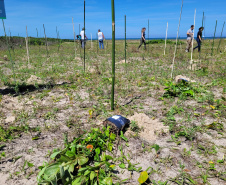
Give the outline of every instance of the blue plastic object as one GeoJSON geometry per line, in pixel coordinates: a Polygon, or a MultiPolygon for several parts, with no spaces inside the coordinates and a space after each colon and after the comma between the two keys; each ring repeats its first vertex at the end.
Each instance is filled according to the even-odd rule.
{"type": "Polygon", "coordinates": [[[178,80],[184,80],[182,81],[188,82],[188,80],[181,78],[178,80]]]}
{"type": "Polygon", "coordinates": [[[120,115],[115,115],[111,117],[107,119],[107,120],[116,125],[119,130],[123,129],[125,125],[129,124],[130,122],[130,120],[120,115]]]}

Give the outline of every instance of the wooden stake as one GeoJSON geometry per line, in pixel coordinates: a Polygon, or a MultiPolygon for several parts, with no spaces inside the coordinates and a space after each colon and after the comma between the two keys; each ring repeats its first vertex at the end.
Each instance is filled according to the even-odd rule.
{"type": "Polygon", "coordinates": [[[76,57],[76,49],[75,36],[75,31],[74,27],[73,16],[72,18],[73,29],[74,39],[74,43],[75,55],[75,59],[76,57]]]}
{"type": "Polygon", "coordinates": [[[126,63],[126,14],[125,16],[125,65],[126,63]]]}
{"type": "Polygon", "coordinates": [[[192,66],[193,60],[192,62],[193,52],[194,38],[195,28],[195,24],[196,14],[196,10],[195,8],[194,19],[194,28],[193,33],[192,46],[191,54],[191,58],[190,65],[191,63],[191,68],[192,70],[192,66]]]}
{"type": "Polygon", "coordinates": [[[217,52],[217,54],[222,40],[222,36],[224,28],[225,22],[224,23],[222,29],[221,35],[218,47],[217,52]]]}
{"type": "Polygon", "coordinates": [[[26,33],[27,37],[25,37],[26,45],[27,53],[27,57],[28,63],[30,63],[29,52],[28,40],[28,36],[27,27],[26,25],[26,33]]]}
{"type": "Polygon", "coordinates": [[[167,24],[166,33],[165,42],[164,55],[165,57],[166,45],[167,39],[168,27],[168,21],[167,24]]]}
{"type": "Polygon", "coordinates": [[[213,39],[212,50],[211,57],[213,54],[214,42],[216,32],[217,26],[217,19],[216,21],[215,30],[213,39]]]}
{"type": "MultiPolygon", "coordinates": [[[[149,42],[149,18],[148,20],[148,44],[149,42]]],[[[148,45],[148,52],[149,50],[149,43],[148,45]]]]}
{"type": "Polygon", "coordinates": [[[92,43],[93,45],[92,40],[92,32],[91,35],[91,50],[92,48],[92,43]]]}
{"type": "Polygon", "coordinates": [[[8,53],[9,51],[10,60],[12,65],[14,80],[14,84],[16,82],[15,77],[14,63],[12,60],[12,56],[11,55],[9,43],[7,37],[6,31],[5,28],[4,21],[2,18],[3,27],[5,35],[6,42],[8,47],[8,53]]]}
{"type": "Polygon", "coordinates": [[[98,42],[99,44],[98,39],[98,33],[96,33],[97,43],[97,54],[99,50],[98,47],[98,42]]]}
{"type": "Polygon", "coordinates": [[[173,75],[174,67],[176,52],[177,48],[177,43],[179,32],[181,18],[183,6],[183,0],[182,1],[182,3],[181,8],[179,21],[177,33],[176,41],[174,54],[172,66],[171,77],[172,79],[173,75]]]}
{"type": "Polygon", "coordinates": [[[48,59],[48,54],[49,56],[48,52],[47,39],[45,31],[45,27],[43,23],[44,34],[45,36],[45,41],[46,47],[47,57],[48,59]]]}

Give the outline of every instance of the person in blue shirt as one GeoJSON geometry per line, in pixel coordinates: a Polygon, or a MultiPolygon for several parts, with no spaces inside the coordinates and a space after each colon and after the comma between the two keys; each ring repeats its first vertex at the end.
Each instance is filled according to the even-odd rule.
{"type": "Polygon", "coordinates": [[[191,25],[191,27],[187,32],[187,46],[185,51],[188,52],[189,52],[190,49],[192,45],[192,40],[194,37],[194,25],[191,25]]]}

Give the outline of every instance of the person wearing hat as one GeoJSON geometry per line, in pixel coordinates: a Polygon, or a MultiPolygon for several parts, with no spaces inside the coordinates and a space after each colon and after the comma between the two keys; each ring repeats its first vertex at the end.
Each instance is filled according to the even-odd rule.
{"type": "Polygon", "coordinates": [[[104,35],[101,31],[99,28],[98,33],[98,38],[100,50],[102,45],[102,49],[104,49],[103,39],[104,40],[105,39],[104,35]]]}
{"type": "Polygon", "coordinates": [[[88,39],[85,34],[84,30],[86,29],[83,27],[81,33],[80,31],[81,41],[81,47],[84,48],[85,46],[86,39],[88,39]]]}
{"type": "Polygon", "coordinates": [[[201,46],[202,36],[202,32],[204,29],[204,27],[200,27],[198,32],[197,35],[197,36],[196,40],[198,45],[192,50],[196,50],[194,49],[198,48],[198,52],[200,52],[201,46]]]}
{"type": "Polygon", "coordinates": [[[189,52],[190,49],[192,45],[192,40],[194,37],[194,25],[191,25],[191,27],[187,32],[187,46],[185,51],[188,52],[189,52]]]}

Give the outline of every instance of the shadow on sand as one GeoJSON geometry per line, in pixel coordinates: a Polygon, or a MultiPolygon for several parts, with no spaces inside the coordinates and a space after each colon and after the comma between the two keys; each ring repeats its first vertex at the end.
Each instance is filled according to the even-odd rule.
{"type": "Polygon", "coordinates": [[[72,83],[64,82],[60,84],[53,84],[51,83],[47,84],[31,85],[21,84],[23,85],[8,85],[8,87],[4,89],[0,89],[0,94],[3,95],[7,95],[9,94],[14,96],[23,95],[27,94],[28,93],[36,91],[40,91],[48,89],[51,89],[58,86],[67,85],[71,84],[72,83]]]}

